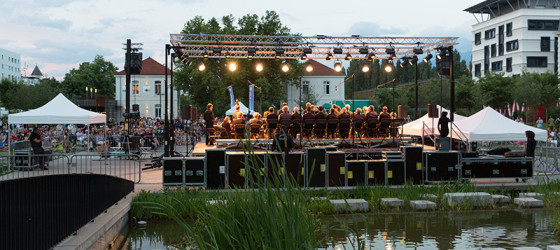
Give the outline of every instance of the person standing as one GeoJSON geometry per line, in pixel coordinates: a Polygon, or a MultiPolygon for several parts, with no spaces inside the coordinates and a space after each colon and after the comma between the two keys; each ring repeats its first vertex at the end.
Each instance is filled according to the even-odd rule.
{"type": "MultiPolygon", "coordinates": [[[[44,149],[42,148],[42,144],[43,138],[39,133],[38,127],[34,127],[31,134],[29,138],[33,151],[34,155],[40,155],[44,154],[44,149]]],[[[47,169],[49,168],[45,167],[44,158],[43,156],[38,156],[34,158],[39,160],[40,168],[44,170],[49,170],[47,169]]]]}
{"type": "Polygon", "coordinates": [[[210,103],[208,103],[207,105],[207,109],[204,113],[203,116],[204,122],[205,120],[206,134],[206,145],[213,145],[213,141],[211,141],[209,130],[213,129],[214,121],[213,105],[210,103]]]}
{"type": "Polygon", "coordinates": [[[441,113],[441,117],[439,118],[438,125],[438,129],[441,138],[446,138],[449,134],[449,119],[447,116],[447,112],[444,111],[441,113]]]}

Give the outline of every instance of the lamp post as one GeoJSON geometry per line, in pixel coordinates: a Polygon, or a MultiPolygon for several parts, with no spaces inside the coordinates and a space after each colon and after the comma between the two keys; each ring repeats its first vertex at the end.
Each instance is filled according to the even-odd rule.
{"type": "Polygon", "coordinates": [[[85,96],[87,100],[88,98],[88,91],[89,91],[87,86],[85,88],[86,92],[86,96],[85,96]]]}
{"type": "Polygon", "coordinates": [[[418,64],[416,61],[415,66],[415,119],[417,119],[419,118],[418,103],[418,64]]]}

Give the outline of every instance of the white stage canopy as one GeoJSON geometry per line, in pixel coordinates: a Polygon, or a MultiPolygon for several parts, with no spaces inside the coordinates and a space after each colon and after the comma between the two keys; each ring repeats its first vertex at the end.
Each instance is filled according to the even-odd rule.
{"type": "MultiPolygon", "coordinates": [[[[439,135],[439,130],[438,132],[437,126],[439,118],[429,118],[427,113],[425,115],[418,119],[403,125],[403,134],[408,135],[418,136],[422,136],[422,131],[425,123],[426,128],[430,130],[432,129],[432,121],[433,123],[433,127],[435,135],[439,135]]],[[[438,115],[440,115],[442,111],[448,112],[448,118],[450,117],[449,113],[451,113],[447,109],[440,107],[442,106],[437,105],[438,115]]],[[[467,118],[465,117],[454,113],[454,118],[455,122],[467,118]]],[[[429,133],[431,132],[427,131],[429,133]]]]}
{"type": "MultiPolygon", "coordinates": [[[[244,115],[248,115],[249,113],[253,114],[256,112],[253,110],[249,110],[240,100],[239,102],[240,110],[244,115]]],[[[231,116],[235,110],[235,107],[234,107],[226,111],[226,116],[227,115],[231,116]]]]}
{"type": "Polygon", "coordinates": [[[453,138],[458,139],[468,139],[469,142],[484,141],[526,141],[525,131],[529,130],[535,132],[535,140],[540,141],[547,141],[547,131],[516,122],[502,115],[490,107],[487,107],[469,117],[456,122],[456,125],[465,136],[454,130],[453,133],[453,138]]]}
{"type": "Polygon", "coordinates": [[[79,107],[66,98],[63,94],[60,93],[53,99],[46,104],[39,108],[19,113],[8,115],[8,123],[11,124],[93,124],[106,123],[106,115],[86,110],[79,107]]]}

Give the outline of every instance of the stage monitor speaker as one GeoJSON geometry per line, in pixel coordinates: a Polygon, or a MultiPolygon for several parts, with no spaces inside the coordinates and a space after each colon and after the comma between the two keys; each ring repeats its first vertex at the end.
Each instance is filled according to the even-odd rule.
{"type": "Polygon", "coordinates": [[[403,105],[398,105],[398,118],[406,119],[408,115],[407,111],[407,107],[403,105]]]}
{"type": "Polygon", "coordinates": [[[428,117],[431,118],[438,118],[439,116],[437,106],[433,104],[428,104],[428,117]]]}

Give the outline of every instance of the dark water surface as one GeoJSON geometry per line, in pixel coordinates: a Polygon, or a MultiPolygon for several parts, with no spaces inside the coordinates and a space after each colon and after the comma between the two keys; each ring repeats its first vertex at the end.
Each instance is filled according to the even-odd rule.
{"type": "MultiPolygon", "coordinates": [[[[322,229],[321,235],[324,242],[321,248],[334,249],[353,249],[353,245],[357,247],[355,232],[358,232],[359,237],[368,249],[461,249],[500,248],[510,249],[514,247],[539,247],[545,250],[547,245],[560,245],[560,237],[555,235],[553,231],[554,216],[552,211],[544,210],[517,210],[513,211],[501,211],[429,213],[396,214],[386,215],[345,215],[321,217],[322,229]]],[[[180,244],[183,240],[185,233],[174,221],[149,221],[147,228],[141,229],[134,226],[129,226],[128,249],[172,249],[170,245],[180,244]]]]}

